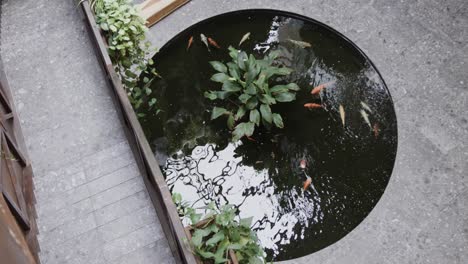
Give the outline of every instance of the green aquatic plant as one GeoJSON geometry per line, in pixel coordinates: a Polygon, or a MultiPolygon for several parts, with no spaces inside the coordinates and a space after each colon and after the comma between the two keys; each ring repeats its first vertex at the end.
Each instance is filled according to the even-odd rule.
{"type": "Polygon", "coordinates": [[[299,90],[298,85],[294,83],[273,85],[274,77],[288,75],[292,72],[291,68],[274,66],[275,59],[278,57],[279,53],[275,51],[268,54],[262,59],[257,59],[251,54],[229,47],[229,51],[232,61],[225,64],[218,61],[211,61],[210,63],[214,69],[218,72],[211,77],[212,81],[222,84],[221,90],[211,91],[205,92],[204,96],[211,100],[222,100],[226,102],[225,107],[221,107],[217,106],[212,109],[211,120],[216,119],[222,116],[227,116],[227,125],[229,129],[233,130],[233,142],[245,136],[249,137],[253,135],[255,128],[262,124],[267,127],[275,126],[282,129],[284,126],[283,120],[280,114],[272,112],[271,106],[280,103],[295,101],[296,96],[295,92],[299,90]]]}
{"type": "Polygon", "coordinates": [[[261,264],[265,263],[264,258],[265,254],[258,241],[257,235],[251,228],[253,218],[249,218],[236,220],[237,210],[233,205],[224,205],[218,210],[212,202],[205,207],[206,213],[202,220],[202,215],[195,213],[195,209],[191,208],[187,203],[182,201],[182,195],[175,193],[173,199],[178,209],[179,213],[182,217],[189,217],[192,224],[191,227],[192,236],[190,243],[194,253],[202,259],[202,260],[217,264],[226,263],[229,258],[229,250],[235,251],[235,256],[240,264],[261,264]]]}
{"type": "Polygon", "coordinates": [[[108,51],[117,73],[121,79],[128,96],[135,110],[139,116],[144,116],[139,111],[140,107],[147,101],[149,108],[159,112],[155,107],[157,101],[150,86],[151,82],[159,76],[153,67],[151,70],[149,66],[153,65],[153,60],[149,57],[153,51],[150,43],[146,38],[147,27],[145,25],[145,21],[139,14],[139,12],[133,4],[131,0],[92,0],[90,4],[96,16],[96,22],[103,32],[106,38],[108,46],[108,51]],[[140,80],[140,74],[145,76],[140,80]]]}

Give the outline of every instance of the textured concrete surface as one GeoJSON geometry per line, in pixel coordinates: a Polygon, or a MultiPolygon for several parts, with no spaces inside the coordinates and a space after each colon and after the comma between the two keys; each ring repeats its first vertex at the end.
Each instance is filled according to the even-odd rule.
{"type": "MultiPolygon", "coordinates": [[[[347,36],[366,52],[381,72],[394,98],[399,124],[399,148],[394,173],[384,196],[366,220],[345,238],[323,250],[288,263],[371,263],[468,263],[468,119],[466,115],[468,107],[468,2],[464,0],[435,1],[331,0],[322,1],[278,0],[194,0],[151,29],[153,42],[160,46],[186,27],[205,18],[232,10],[250,8],[266,8],[281,9],[309,16],[330,25],[347,36]]],[[[92,263],[113,254],[123,254],[116,263],[162,263],[169,259],[164,240],[159,239],[154,225],[146,225],[129,233],[131,223],[144,223],[148,213],[147,194],[131,179],[140,179],[119,171],[126,169],[134,163],[115,170],[115,181],[124,181],[127,187],[104,189],[113,185],[104,179],[98,184],[86,184],[114,171],[106,167],[120,163],[124,154],[114,154],[119,143],[126,144],[104,84],[82,24],[69,1],[22,0],[18,1],[8,0],[3,7],[2,53],[18,107],[38,179],[39,211],[56,213],[48,225],[40,220],[45,263],[92,263]],[[125,189],[127,197],[108,205],[106,200],[125,189]],[[127,215],[132,207],[142,208],[137,220],[118,216],[127,215]],[[60,211],[66,204],[73,204],[70,212],[60,211]],[[130,241],[143,241],[149,245],[140,247],[130,241]],[[74,256],[69,260],[56,261],[55,257],[74,256]],[[143,235],[154,231],[153,240],[143,235]],[[52,247],[53,241],[60,241],[60,247],[52,247]],[[62,164],[70,164],[63,170],[57,170],[62,164]],[[64,234],[65,228],[74,234],[64,234]]]]}
{"type": "Polygon", "coordinates": [[[464,0],[405,0],[394,1],[382,0],[325,0],[321,1],[281,0],[240,0],[236,1],[222,0],[194,0],[151,29],[152,39],[160,46],[179,32],[194,23],[214,15],[239,9],[256,8],[282,9],[311,17],[328,24],[343,33],[364,50],[381,72],[393,96],[399,124],[399,146],[394,173],[384,196],[366,220],[342,240],[319,252],[290,262],[295,263],[347,264],[352,263],[441,263],[460,264],[468,263],[468,59],[468,1],[464,0]]]}
{"type": "Polygon", "coordinates": [[[74,2],[70,0],[10,0],[2,2],[1,27],[1,50],[7,76],[12,89],[35,174],[39,235],[41,250],[40,257],[43,264],[95,264],[116,263],[137,264],[174,262],[155,212],[146,190],[113,105],[104,74],[100,69],[83,23],[74,2]]]}

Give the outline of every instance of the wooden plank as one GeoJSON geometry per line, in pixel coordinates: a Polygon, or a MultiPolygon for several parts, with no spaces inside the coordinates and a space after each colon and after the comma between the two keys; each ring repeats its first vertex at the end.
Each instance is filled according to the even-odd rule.
{"type": "Polygon", "coordinates": [[[175,205],[172,200],[172,196],[162,174],[152,151],[131,104],[123,87],[120,79],[115,71],[108,53],[106,44],[100,31],[97,26],[88,1],[83,1],[81,6],[85,19],[92,41],[95,46],[95,52],[106,74],[113,93],[120,119],[124,125],[126,134],[142,174],[147,189],[169,243],[172,251],[177,263],[196,263],[194,255],[190,252],[190,248],[186,244],[186,235],[175,205]]]}
{"type": "Polygon", "coordinates": [[[165,17],[190,1],[191,0],[147,0],[139,5],[140,9],[140,15],[147,21],[146,26],[150,27],[165,17]]]}
{"type": "MultiPolygon", "coordinates": [[[[19,171],[19,177],[20,186],[18,186],[26,204],[24,207],[15,209],[20,214],[14,215],[22,229],[21,235],[23,236],[29,246],[29,250],[36,262],[40,264],[39,255],[40,247],[37,238],[38,231],[36,221],[37,216],[34,205],[37,203],[34,196],[34,191],[33,174],[28,155],[18,116],[13,99],[10,87],[4,71],[3,63],[0,55],[0,71],[1,99],[4,106],[3,110],[8,112],[2,116],[3,120],[0,129],[2,128],[7,141],[7,145],[16,157],[19,162],[13,162],[13,171],[19,171]]],[[[4,198],[10,200],[8,195],[0,195],[4,198]]],[[[8,169],[8,165],[4,164],[7,170],[3,170],[4,174],[8,169]]],[[[11,203],[10,209],[14,207],[15,203],[11,203]]]]}
{"type": "Polygon", "coordinates": [[[35,259],[28,246],[28,245],[23,236],[20,227],[18,226],[9,209],[7,203],[0,194],[0,249],[1,263],[28,264],[32,264],[36,263],[35,259]]]}
{"type": "Polygon", "coordinates": [[[22,177],[22,175],[17,175],[16,171],[10,157],[12,153],[9,149],[8,143],[6,142],[5,133],[2,133],[2,158],[7,166],[7,175],[2,175],[2,177],[9,177],[13,185],[14,189],[14,193],[11,194],[2,190],[4,196],[21,227],[26,231],[30,229],[29,219],[25,200],[24,199],[22,181],[17,177],[22,177]],[[16,200],[9,195],[15,195],[17,199],[16,200]]]}

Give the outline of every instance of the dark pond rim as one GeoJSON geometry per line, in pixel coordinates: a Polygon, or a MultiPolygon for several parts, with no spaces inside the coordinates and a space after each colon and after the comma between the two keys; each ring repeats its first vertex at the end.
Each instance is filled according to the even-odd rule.
{"type": "Polygon", "coordinates": [[[227,16],[239,14],[250,14],[254,15],[258,13],[269,14],[294,18],[300,20],[315,24],[331,32],[343,40],[352,48],[358,51],[359,55],[363,57],[366,62],[368,62],[378,75],[387,93],[395,114],[395,120],[394,120],[396,129],[395,132],[395,155],[393,161],[393,165],[390,172],[389,180],[382,195],[374,206],[362,220],[360,223],[350,230],[342,237],[338,240],[319,250],[308,255],[283,261],[280,263],[286,263],[293,260],[307,257],[317,253],[335,244],[343,239],[355,230],[360,225],[361,225],[377,206],[386,192],[388,185],[393,174],[398,154],[398,121],[395,109],[395,105],[389,89],[382,75],[374,63],[359,46],[354,43],[354,42],[334,28],[324,23],[312,18],[292,12],[274,9],[252,8],[254,9],[244,9],[218,14],[204,19],[196,23],[181,31],[174,36],[161,47],[158,52],[164,53],[172,44],[188,34],[187,33],[201,26],[219,18],[223,18],[227,16]]]}

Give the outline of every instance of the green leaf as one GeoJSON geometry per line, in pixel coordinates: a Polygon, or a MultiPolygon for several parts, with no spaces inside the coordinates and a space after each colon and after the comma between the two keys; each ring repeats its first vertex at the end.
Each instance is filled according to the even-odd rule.
{"type": "Polygon", "coordinates": [[[283,92],[285,93],[280,93],[275,95],[275,99],[279,102],[290,102],[294,100],[295,100],[295,94],[287,92],[283,92]]]}
{"type": "Polygon", "coordinates": [[[212,81],[220,83],[224,83],[225,81],[229,80],[230,77],[227,74],[223,73],[216,73],[218,74],[214,74],[211,78],[212,81]]]}
{"type": "Polygon", "coordinates": [[[266,76],[263,72],[261,73],[260,73],[259,77],[255,82],[255,84],[259,87],[263,87],[264,84],[266,84],[266,76]]]}
{"type": "Polygon", "coordinates": [[[242,138],[244,136],[251,136],[253,133],[255,128],[255,124],[250,122],[245,122],[238,124],[235,128],[233,132],[233,138],[234,140],[238,140],[242,138]]]}
{"type": "Polygon", "coordinates": [[[211,259],[215,258],[215,256],[212,252],[204,251],[199,249],[195,251],[197,252],[196,253],[201,257],[205,259],[211,259]]]}
{"type": "Polygon", "coordinates": [[[276,113],[275,112],[272,116],[273,121],[275,125],[279,128],[284,128],[284,125],[283,120],[281,116],[282,115],[280,115],[276,113]]]}
{"type": "Polygon", "coordinates": [[[248,58],[247,54],[243,51],[242,51],[238,53],[237,60],[237,64],[240,69],[245,70],[247,69],[248,58]]]}
{"type": "Polygon", "coordinates": [[[270,63],[274,61],[278,56],[279,58],[280,52],[276,50],[277,51],[271,51],[268,56],[268,59],[270,63]]]}
{"type": "Polygon", "coordinates": [[[240,119],[245,115],[246,111],[245,106],[244,108],[243,106],[239,108],[235,116],[235,120],[239,120],[240,119]]]}
{"type": "Polygon", "coordinates": [[[150,107],[151,107],[156,104],[157,100],[156,98],[151,98],[149,102],[148,103],[150,107]]]}
{"type": "Polygon", "coordinates": [[[290,90],[295,91],[299,91],[300,89],[300,88],[297,84],[293,83],[291,83],[287,85],[287,88],[290,90]]]}
{"type": "Polygon", "coordinates": [[[217,91],[216,94],[217,92],[217,96],[219,99],[223,99],[223,100],[227,98],[231,95],[235,93],[234,92],[222,91],[217,91]]]}
{"type": "Polygon", "coordinates": [[[216,92],[210,91],[208,93],[208,91],[204,93],[204,96],[209,99],[212,100],[216,100],[218,98],[216,92]]]}
{"type": "Polygon", "coordinates": [[[233,114],[230,113],[227,120],[227,125],[230,130],[232,130],[233,129],[235,124],[235,120],[233,114]]]}
{"type": "Polygon", "coordinates": [[[228,62],[230,63],[227,63],[229,70],[229,74],[234,78],[238,80],[240,79],[240,71],[238,66],[236,66],[238,65],[232,62],[228,62]]]}
{"type": "Polygon", "coordinates": [[[100,26],[102,30],[107,31],[109,30],[108,24],[106,23],[101,23],[100,26]]]}
{"type": "Polygon", "coordinates": [[[283,68],[279,68],[276,73],[278,75],[288,75],[292,73],[293,71],[292,69],[285,67],[281,67],[283,68]]]}
{"type": "Polygon", "coordinates": [[[224,235],[222,232],[219,232],[215,234],[209,239],[205,242],[205,245],[210,246],[211,246],[218,243],[219,242],[223,240],[225,236],[224,235]]]}
{"type": "Polygon", "coordinates": [[[256,97],[252,97],[247,101],[246,106],[249,110],[255,109],[254,108],[256,107],[258,103],[258,101],[256,97]]]}
{"type": "Polygon", "coordinates": [[[247,93],[251,95],[256,95],[257,93],[257,91],[255,85],[252,83],[251,82],[245,91],[247,93]]]}
{"type": "Polygon", "coordinates": [[[251,68],[250,66],[246,74],[246,83],[248,84],[252,83],[259,73],[260,72],[259,68],[255,65],[254,64],[251,68]]]}
{"type": "Polygon", "coordinates": [[[252,225],[253,217],[248,217],[250,218],[244,218],[240,220],[240,225],[242,226],[250,229],[251,225],[252,225]]]}
{"type": "Polygon", "coordinates": [[[263,120],[270,124],[272,123],[272,114],[270,106],[265,104],[262,104],[260,107],[260,111],[263,120]]]}
{"type": "Polygon", "coordinates": [[[173,200],[175,204],[180,204],[182,201],[182,195],[179,193],[173,193],[172,196],[172,200],[173,200]]]}
{"type": "Polygon", "coordinates": [[[237,61],[239,51],[231,46],[228,47],[230,57],[234,60],[237,61]]]}
{"type": "Polygon", "coordinates": [[[274,87],[270,88],[270,92],[272,93],[276,93],[287,92],[289,90],[287,86],[285,85],[275,85],[274,87]]]}
{"type": "Polygon", "coordinates": [[[215,256],[215,264],[222,264],[227,262],[229,260],[224,258],[224,257],[219,256],[215,256]]]}
{"type": "Polygon", "coordinates": [[[265,104],[272,105],[272,104],[276,104],[276,100],[274,98],[267,94],[263,94],[260,99],[261,102],[265,104]]]}
{"type": "Polygon", "coordinates": [[[228,111],[224,108],[218,107],[214,107],[212,111],[211,120],[217,119],[219,117],[223,115],[228,113],[228,111]]]}
{"type": "Polygon", "coordinates": [[[221,73],[227,73],[227,67],[222,63],[218,61],[211,61],[209,62],[213,68],[217,71],[221,73]]]}
{"type": "Polygon", "coordinates": [[[196,233],[196,231],[192,236],[192,237],[191,241],[194,246],[197,247],[198,247],[202,245],[202,241],[203,237],[200,233],[196,233]]]}
{"type": "Polygon", "coordinates": [[[247,102],[252,96],[248,94],[244,94],[240,95],[238,99],[244,104],[248,103],[247,102]]]}
{"type": "Polygon", "coordinates": [[[193,212],[194,213],[191,213],[189,214],[190,220],[192,223],[193,224],[194,224],[200,221],[202,216],[202,214],[198,214],[193,212]]]}
{"type": "Polygon", "coordinates": [[[234,244],[230,244],[227,248],[228,249],[234,250],[238,250],[242,249],[243,246],[241,244],[237,243],[232,243],[234,244]]]}
{"type": "Polygon", "coordinates": [[[230,92],[237,92],[241,90],[242,89],[237,83],[230,81],[226,81],[223,83],[222,90],[230,92]]]}
{"type": "Polygon", "coordinates": [[[256,109],[250,111],[250,122],[255,123],[258,127],[260,124],[260,114],[258,110],[256,109]]]}
{"type": "Polygon", "coordinates": [[[252,55],[254,54],[250,54],[248,57],[248,60],[247,65],[246,65],[249,70],[253,68],[256,68],[257,64],[256,66],[256,60],[254,56],[252,55]]]}
{"type": "Polygon", "coordinates": [[[227,237],[225,237],[225,238],[219,245],[215,253],[215,257],[217,260],[218,261],[223,261],[219,263],[223,263],[228,261],[222,258],[226,255],[226,251],[229,244],[229,241],[227,237]]]}
{"type": "Polygon", "coordinates": [[[251,264],[264,264],[264,261],[259,258],[260,257],[255,256],[251,256],[249,259],[248,263],[251,264]]]}

